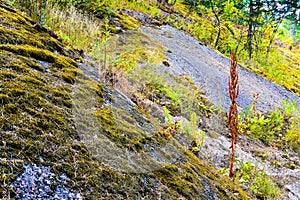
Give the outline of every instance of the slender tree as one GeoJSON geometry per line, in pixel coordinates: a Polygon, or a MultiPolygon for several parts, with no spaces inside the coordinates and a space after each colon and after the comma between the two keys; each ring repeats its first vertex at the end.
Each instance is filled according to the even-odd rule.
{"type": "Polygon", "coordinates": [[[247,48],[249,52],[249,56],[251,59],[252,55],[252,46],[253,30],[253,17],[254,19],[253,6],[254,8],[253,0],[250,0],[249,7],[249,17],[248,26],[247,43],[247,48]]]}

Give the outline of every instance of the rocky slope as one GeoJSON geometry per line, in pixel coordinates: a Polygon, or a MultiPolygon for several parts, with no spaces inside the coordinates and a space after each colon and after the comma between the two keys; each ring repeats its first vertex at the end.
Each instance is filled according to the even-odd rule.
{"type": "Polygon", "coordinates": [[[139,108],[123,94],[104,85],[99,79],[95,68],[88,64],[83,64],[75,51],[65,49],[54,33],[44,28],[27,17],[21,14],[1,1],[0,6],[0,109],[1,113],[0,120],[1,141],[0,148],[0,198],[33,199],[168,199],[250,199],[247,193],[204,161],[200,160],[173,138],[169,129],[161,127],[151,116],[139,108]]]}
{"type": "MultiPolygon", "coordinates": [[[[162,43],[166,50],[166,56],[170,66],[162,69],[170,73],[178,76],[182,74],[185,74],[191,77],[195,84],[206,90],[206,95],[210,102],[226,111],[229,109],[230,101],[228,95],[228,80],[230,64],[230,60],[226,58],[209,48],[201,44],[195,39],[187,35],[183,32],[169,26],[162,26],[157,29],[142,26],[141,31],[150,35],[162,43]]],[[[282,106],[281,101],[283,100],[296,101],[300,107],[300,98],[294,94],[279,86],[240,66],[238,66],[239,80],[239,95],[237,101],[238,105],[242,108],[248,107],[253,101],[252,94],[259,94],[259,99],[257,103],[257,109],[266,112],[282,106]]]]}
{"type": "MultiPolygon", "coordinates": [[[[206,97],[216,106],[221,108],[226,112],[229,108],[230,103],[228,95],[228,79],[230,60],[226,58],[209,48],[201,44],[195,39],[183,32],[175,29],[169,26],[153,27],[142,27],[138,30],[149,36],[148,40],[152,42],[152,47],[158,46],[164,50],[167,64],[160,64],[155,70],[159,72],[163,72],[172,76],[182,77],[182,75],[188,75],[197,86],[206,90],[206,97]]],[[[283,193],[280,198],[283,199],[300,199],[299,186],[300,169],[299,154],[289,149],[281,149],[281,150],[245,136],[239,136],[236,152],[236,157],[240,163],[244,163],[251,162],[266,173],[282,187],[283,193]],[[262,159],[262,154],[268,155],[262,159]]],[[[300,98],[294,94],[281,87],[238,65],[239,81],[239,91],[238,104],[240,112],[252,104],[253,100],[252,94],[259,93],[259,98],[257,105],[257,109],[263,112],[268,112],[282,106],[282,100],[295,101],[299,107],[300,103],[300,98]]],[[[223,121],[217,116],[210,116],[201,120],[200,125],[201,129],[206,131],[204,147],[201,150],[200,158],[211,161],[211,164],[216,166],[217,169],[228,168],[229,164],[228,158],[230,155],[229,149],[230,145],[227,128],[223,121]]],[[[184,140],[184,135],[176,137],[184,146],[189,146],[188,139],[184,140]]],[[[150,49],[144,41],[145,49],[150,49]]],[[[236,167],[240,169],[240,164],[236,163],[236,167]]],[[[137,44],[145,39],[137,40],[137,44]]]]}
{"type": "MultiPolygon", "coordinates": [[[[153,74],[147,74],[153,79],[155,79],[163,74],[170,85],[180,88],[181,84],[175,81],[184,77],[190,77],[192,82],[199,87],[206,90],[206,97],[216,106],[220,107],[226,112],[230,104],[228,94],[228,75],[230,63],[229,59],[222,56],[199,42],[182,31],[179,31],[169,26],[148,26],[119,34],[115,42],[120,54],[125,52],[134,54],[134,52],[144,48],[144,54],[151,54],[154,52],[164,51],[164,57],[157,53],[156,61],[161,64],[155,65],[150,65],[153,74]]],[[[282,194],[277,198],[284,199],[298,199],[300,196],[299,189],[299,153],[295,152],[287,147],[281,148],[267,144],[249,137],[243,135],[239,137],[236,153],[236,157],[238,161],[236,164],[237,171],[241,169],[241,165],[247,163],[251,163],[266,174],[280,186],[282,194]]],[[[260,94],[257,104],[257,110],[264,112],[272,111],[275,109],[282,106],[282,100],[294,101],[299,105],[299,97],[294,94],[254,73],[239,66],[238,69],[240,85],[240,91],[238,102],[240,112],[250,106],[253,102],[253,98],[251,94],[258,93],[260,94]]],[[[226,169],[229,165],[228,157],[229,157],[230,138],[226,126],[219,116],[209,115],[203,115],[198,124],[205,133],[205,145],[201,148],[199,157],[204,160],[209,160],[216,169],[226,169]]],[[[149,111],[153,116],[157,117],[156,113],[150,112],[157,109],[154,105],[164,105],[168,106],[173,101],[170,99],[161,99],[157,94],[154,99],[146,101],[147,106],[150,106],[149,111]]],[[[183,134],[176,134],[175,137],[183,146],[190,147],[192,139],[183,134]]],[[[182,116],[189,119],[189,116],[185,114],[183,109],[180,113],[172,112],[173,117],[173,122],[184,120],[182,116]]],[[[142,69],[149,69],[144,67],[144,64],[140,64],[142,69]]],[[[185,101],[191,97],[184,95],[185,101]]],[[[152,93],[160,93],[157,90],[152,93]]],[[[196,106],[193,111],[197,112],[196,106]]],[[[159,79],[157,82],[161,84],[159,79]]],[[[192,90],[192,88],[184,88],[192,90]]]]}

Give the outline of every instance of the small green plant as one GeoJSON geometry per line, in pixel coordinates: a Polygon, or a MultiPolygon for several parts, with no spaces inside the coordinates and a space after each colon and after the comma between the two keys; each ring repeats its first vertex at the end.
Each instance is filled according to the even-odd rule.
{"type": "Polygon", "coordinates": [[[205,132],[202,130],[200,130],[201,141],[200,146],[202,147],[204,145],[205,139],[205,132]]]}
{"type": "Polygon", "coordinates": [[[293,149],[299,153],[300,153],[300,117],[292,117],[289,121],[291,124],[285,135],[283,139],[284,140],[288,143],[289,147],[293,149]]]}
{"type": "MultiPolygon", "coordinates": [[[[235,175],[235,180],[249,188],[257,197],[264,199],[268,199],[275,198],[279,197],[279,196],[281,192],[279,188],[275,182],[269,178],[265,171],[259,169],[255,166],[253,164],[251,161],[245,162],[239,161],[241,160],[235,159],[239,162],[239,167],[235,175]]],[[[222,171],[226,171],[228,169],[222,169],[222,171]]]]}
{"type": "Polygon", "coordinates": [[[106,82],[112,84],[110,85],[114,85],[116,77],[115,77],[117,72],[114,72],[117,70],[114,70],[112,66],[110,65],[113,59],[113,55],[109,54],[109,46],[113,46],[110,42],[111,36],[109,24],[109,19],[106,17],[104,20],[101,31],[101,35],[99,37],[98,41],[97,41],[93,44],[91,49],[90,54],[94,59],[100,63],[99,67],[98,68],[98,72],[99,76],[103,78],[106,82]]]}
{"type": "Polygon", "coordinates": [[[298,110],[299,112],[299,107],[297,106],[297,102],[295,100],[292,102],[291,102],[288,100],[282,100],[282,103],[284,108],[284,112],[286,116],[292,116],[296,114],[297,114],[298,110]]]}
{"type": "Polygon", "coordinates": [[[171,125],[173,123],[171,117],[170,111],[164,106],[163,109],[165,113],[167,120],[168,124],[171,125]]]}
{"type": "Polygon", "coordinates": [[[248,184],[255,175],[254,173],[253,175],[254,167],[251,161],[245,162],[239,161],[239,165],[240,167],[238,171],[237,169],[237,175],[236,173],[235,179],[241,183],[242,184],[248,184]]]}
{"type": "Polygon", "coordinates": [[[229,168],[223,168],[219,169],[219,172],[223,174],[224,175],[225,175],[229,172],[229,168]]]}
{"type": "Polygon", "coordinates": [[[281,192],[280,191],[279,187],[271,180],[270,180],[266,174],[267,173],[261,172],[263,173],[257,173],[257,175],[251,184],[250,190],[251,189],[256,195],[256,196],[265,198],[269,199],[271,198],[275,198],[279,196],[281,192]]]}
{"type": "Polygon", "coordinates": [[[197,140],[197,132],[198,124],[198,120],[197,116],[195,112],[194,111],[191,115],[190,119],[191,129],[191,133],[193,141],[197,144],[198,143],[197,140]]]}
{"type": "Polygon", "coordinates": [[[190,121],[183,124],[183,131],[190,137],[192,138],[191,146],[191,150],[195,153],[199,152],[204,143],[205,132],[202,130],[201,129],[198,133],[198,118],[195,112],[192,112],[191,116],[190,117],[190,121]]]}

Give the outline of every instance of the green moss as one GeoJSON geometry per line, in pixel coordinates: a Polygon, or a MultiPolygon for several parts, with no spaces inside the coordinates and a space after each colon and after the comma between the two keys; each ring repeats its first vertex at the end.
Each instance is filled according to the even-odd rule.
{"type": "Polygon", "coordinates": [[[75,81],[75,75],[71,73],[61,73],[62,78],[68,83],[73,84],[75,81]]]}
{"type": "Polygon", "coordinates": [[[162,168],[160,171],[161,173],[169,177],[176,175],[176,174],[178,171],[178,167],[174,165],[167,165],[163,167],[162,168]]]}
{"type": "Polygon", "coordinates": [[[57,55],[51,52],[51,51],[40,49],[30,46],[27,45],[21,46],[6,44],[8,45],[0,45],[0,50],[4,50],[17,54],[28,57],[38,59],[36,60],[46,61],[52,63],[54,63],[54,66],[58,68],[69,67],[77,66],[77,63],[73,60],[69,58],[63,56],[57,55]]]}
{"type": "MultiPolygon", "coordinates": [[[[134,67],[138,63],[159,64],[166,58],[163,52],[164,48],[162,44],[157,40],[154,39],[148,35],[134,30],[132,30],[127,32],[121,33],[121,37],[116,38],[112,37],[111,41],[117,41],[118,48],[112,53],[115,54],[120,54],[117,64],[121,67],[125,67],[130,68],[134,67]],[[126,38],[125,40],[121,38],[126,38]]],[[[113,45],[112,43],[108,45],[113,45]]]]}
{"type": "Polygon", "coordinates": [[[16,114],[18,111],[17,107],[13,104],[6,104],[4,107],[4,113],[9,114],[16,114]]]}
{"type": "Polygon", "coordinates": [[[124,148],[124,147],[133,150],[143,150],[143,146],[141,142],[139,141],[145,133],[144,133],[139,129],[127,122],[122,120],[122,118],[120,118],[120,112],[115,111],[108,109],[101,109],[96,112],[96,116],[97,116],[102,126],[102,128],[106,135],[112,142],[116,143],[119,147],[124,148]],[[118,113],[118,115],[113,113],[118,113]]]}
{"type": "Polygon", "coordinates": [[[117,18],[119,18],[121,24],[125,29],[129,29],[129,30],[138,28],[140,25],[140,23],[132,17],[124,14],[120,14],[118,13],[116,14],[117,18]]]}
{"type": "Polygon", "coordinates": [[[26,93],[25,90],[18,88],[12,88],[12,89],[8,91],[9,96],[14,97],[19,97],[25,94],[26,93]]]}
{"type": "Polygon", "coordinates": [[[27,67],[26,67],[16,63],[11,63],[9,67],[10,69],[20,72],[25,72],[26,73],[27,72],[28,74],[29,70],[27,67]]]}
{"type": "Polygon", "coordinates": [[[1,43],[11,43],[16,44],[14,43],[21,44],[28,44],[41,48],[45,48],[45,46],[40,42],[34,39],[25,37],[29,33],[25,30],[21,31],[17,31],[12,29],[5,29],[1,27],[0,28],[0,35],[1,43]]]}
{"type": "Polygon", "coordinates": [[[61,43],[52,37],[50,37],[48,33],[43,31],[39,31],[38,26],[31,24],[33,20],[25,16],[21,13],[17,11],[13,12],[12,9],[7,5],[2,7],[0,10],[0,20],[2,24],[0,28],[0,43],[5,44],[9,43],[16,45],[25,45],[25,44],[39,48],[43,49],[47,49],[51,51],[66,52],[61,43]],[[6,11],[5,8],[9,8],[6,11]]]}
{"type": "Polygon", "coordinates": [[[39,71],[44,72],[44,68],[39,64],[36,63],[30,66],[30,67],[39,71]]]}
{"type": "Polygon", "coordinates": [[[9,96],[8,96],[5,94],[0,94],[0,100],[1,104],[6,104],[10,102],[10,100],[9,96]]]}
{"type": "Polygon", "coordinates": [[[173,180],[168,183],[168,186],[172,188],[176,191],[178,191],[179,194],[185,196],[186,198],[191,199],[196,198],[196,196],[194,197],[190,194],[195,193],[196,193],[196,189],[193,183],[191,183],[187,181],[181,180],[183,179],[179,179],[177,180],[173,180]]]}
{"type": "Polygon", "coordinates": [[[3,79],[13,79],[17,77],[18,75],[13,72],[9,71],[2,71],[4,70],[0,71],[0,78],[3,79]]]}
{"type": "Polygon", "coordinates": [[[30,83],[41,86],[45,84],[41,81],[28,75],[25,75],[20,78],[22,82],[23,81],[29,83],[30,83]]]}

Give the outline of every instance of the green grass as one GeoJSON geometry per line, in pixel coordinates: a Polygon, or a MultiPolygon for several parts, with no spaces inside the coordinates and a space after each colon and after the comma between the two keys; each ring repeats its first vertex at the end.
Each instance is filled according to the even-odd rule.
{"type": "Polygon", "coordinates": [[[44,9],[48,11],[45,14],[45,26],[58,33],[59,35],[67,46],[71,46],[77,49],[80,49],[87,53],[90,53],[95,50],[93,49],[94,45],[101,41],[102,37],[102,29],[103,23],[100,21],[95,19],[94,17],[82,14],[72,5],[63,9],[58,3],[53,4],[52,2],[47,2],[44,9]]]}

